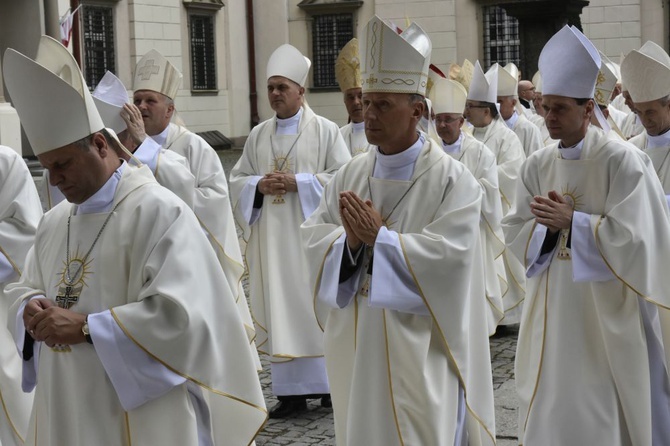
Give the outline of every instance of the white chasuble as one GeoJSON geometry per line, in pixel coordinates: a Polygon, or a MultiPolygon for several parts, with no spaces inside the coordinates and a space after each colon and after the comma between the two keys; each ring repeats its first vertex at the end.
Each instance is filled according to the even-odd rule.
{"type": "MultiPolygon", "coordinates": [[[[515,133],[499,118],[495,118],[486,128],[475,128],[473,136],[481,142],[495,154],[498,167],[498,178],[503,214],[506,215],[510,208],[514,206],[516,185],[518,181],[520,169],[526,158],[523,147],[515,133]]],[[[526,291],[525,269],[515,256],[506,250],[503,254],[503,269],[498,271],[499,275],[506,278],[507,286],[507,292],[503,294],[503,303],[505,316],[499,324],[506,325],[519,323],[526,291]]]]}
{"type": "MultiPolygon", "coordinates": [[[[9,147],[0,146],[0,251],[2,279],[0,281],[3,289],[9,283],[18,279],[24,268],[26,256],[33,243],[36,230],[42,214],[40,202],[32,177],[22,157],[9,147]]],[[[21,388],[22,362],[17,352],[11,332],[4,325],[0,329],[0,420],[0,446],[22,446],[25,440],[33,401],[33,393],[23,393],[21,388]]],[[[10,297],[0,290],[0,319],[6,321],[8,317],[8,309],[12,302],[10,297]]]]}
{"type": "Polygon", "coordinates": [[[534,152],[544,147],[539,129],[524,115],[518,115],[518,119],[514,123],[514,125],[510,127],[518,137],[524,150],[526,158],[527,157],[534,152]]]}
{"type": "Polygon", "coordinates": [[[367,152],[372,147],[367,140],[364,128],[365,124],[364,122],[356,123],[351,122],[340,128],[340,131],[344,140],[348,147],[351,155],[353,157],[359,154],[367,152]]]}
{"type": "MultiPolygon", "coordinates": [[[[595,241],[595,256],[600,258],[612,274],[593,281],[576,281],[575,259],[578,251],[585,250],[586,238],[573,236],[569,245],[567,232],[560,236],[548,267],[528,280],[528,291],[519,334],[515,370],[519,402],[519,443],[527,445],[636,445],[669,444],[655,432],[670,421],[663,411],[651,410],[658,402],[657,395],[667,395],[668,379],[663,350],[664,338],[669,340],[670,277],[664,269],[670,263],[670,221],[663,191],[635,149],[591,126],[584,141],[581,158],[576,160],[561,159],[555,144],[532,155],[522,169],[516,205],[504,220],[503,225],[509,246],[519,258],[529,261],[529,244],[536,225],[529,204],[536,195],[545,196],[554,189],[590,220],[590,235],[595,241]],[[645,327],[655,320],[656,328],[645,327]],[[660,354],[652,353],[657,346],[660,354]]],[[[665,413],[669,409],[667,396],[665,400],[665,413]]]]}
{"type": "MultiPolygon", "coordinates": [[[[215,252],[235,298],[238,311],[245,325],[251,350],[257,356],[255,342],[256,335],[242,281],[245,269],[232,211],[226,176],[219,158],[215,151],[204,139],[183,127],[170,123],[164,132],[154,138],[161,144],[162,137],[166,138],[162,145],[165,150],[176,152],[187,160],[192,174],[195,178],[195,190],[192,207],[215,252]]],[[[163,174],[157,171],[157,179],[161,182],[163,174]]],[[[260,370],[260,360],[256,358],[257,366],[260,370]]]]}
{"type": "Polygon", "coordinates": [[[660,181],[666,195],[670,195],[670,132],[654,137],[650,137],[646,131],[628,140],[629,142],[645,152],[648,155],[652,162],[654,170],[660,181]]]}
{"type": "Polygon", "coordinates": [[[425,308],[422,315],[372,305],[377,293],[389,295],[399,292],[374,281],[375,265],[372,270],[372,285],[367,291],[363,281],[350,304],[318,314],[325,327],[326,360],[333,402],[337,445],[453,445],[457,435],[460,389],[465,397],[467,437],[470,445],[493,445],[495,437],[490,361],[479,234],[481,191],[476,181],[463,165],[449,158],[437,143],[427,140],[421,149],[410,182],[370,178],[375,170],[376,150],[357,156],[340,170],[326,187],[319,207],[303,225],[302,231],[312,270],[312,289],[320,293],[322,278],[339,273],[339,266],[333,271],[324,269],[325,260],[344,231],[339,215],[339,192],[351,189],[364,200],[371,199],[376,209],[383,210],[388,230],[396,233],[409,272],[425,308]]]}
{"type": "Polygon", "coordinates": [[[323,356],[323,330],[314,316],[313,290],[309,282],[307,260],[301,246],[299,227],[312,210],[302,204],[306,198],[299,186],[299,193],[291,192],[281,196],[264,195],[259,214],[251,223],[245,214],[251,215],[257,181],[264,175],[277,170],[295,174],[298,181],[300,176],[308,177],[319,185],[319,190],[311,193],[321,195],[321,189],[338,169],[351,158],[336,124],[315,114],[310,108],[305,106],[302,110],[297,134],[276,135],[277,117],[265,121],[253,129],[247,140],[243,154],[231,173],[230,180],[236,219],[245,232],[246,247],[245,256],[249,272],[249,297],[257,334],[256,342],[259,351],[269,354],[274,361],[323,356]],[[252,199],[243,204],[245,186],[252,195],[252,199]]]}
{"type": "Polygon", "coordinates": [[[505,249],[505,241],[501,225],[502,215],[502,210],[498,186],[498,176],[495,156],[487,147],[470,135],[462,133],[462,142],[458,153],[446,152],[465,165],[479,183],[483,192],[481,217],[479,225],[484,265],[484,277],[486,285],[486,297],[488,301],[487,316],[489,335],[494,334],[497,326],[504,316],[503,296],[507,291],[507,283],[504,277],[498,273],[504,271],[503,256],[505,249]]]}
{"type": "MultiPolygon", "coordinates": [[[[67,297],[72,311],[91,315],[109,311],[124,335],[157,362],[187,381],[135,408],[125,411],[94,344],[84,343],[53,349],[44,345],[38,350],[37,381],[34,405],[26,444],[43,446],[113,444],[197,445],[201,427],[210,425],[210,420],[199,419],[196,413],[210,413],[214,445],[226,444],[247,445],[252,441],[267,416],[254,362],[244,329],[225,279],[192,211],[182,202],[155,182],[147,167],[125,169],[115,193],[112,213],[75,214],[71,216],[69,250],[67,246],[68,218],[73,212],[73,205],[63,201],[42,219],[21,280],[7,288],[9,295],[17,299],[8,317],[12,327],[22,303],[33,296],[42,295],[53,301],[61,301],[67,297]],[[207,405],[194,411],[194,391],[207,405]],[[71,280],[67,286],[66,267],[71,280]],[[100,227],[110,217],[102,233],[100,227]]],[[[143,369],[132,369],[133,362],[128,360],[129,375],[142,375],[143,369]]],[[[17,343],[22,345],[24,333],[18,333],[17,343]]]]}

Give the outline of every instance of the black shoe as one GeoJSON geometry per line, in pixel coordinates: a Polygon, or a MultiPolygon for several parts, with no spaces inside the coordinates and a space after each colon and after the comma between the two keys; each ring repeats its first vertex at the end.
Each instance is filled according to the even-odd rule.
{"type": "Polygon", "coordinates": [[[321,407],[328,408],[332,408],[332,402],[330,394],[324,394],[321,398],[321,407]]]}
{"type": "Polygon", "coordinates": [[[270,409],[269,414],[269,418],[274,419],[290,417],[307,409],[306,401],[304,398],[297,396],[293,396],[289,397],[279,397],[279,402],[270,409]]]}

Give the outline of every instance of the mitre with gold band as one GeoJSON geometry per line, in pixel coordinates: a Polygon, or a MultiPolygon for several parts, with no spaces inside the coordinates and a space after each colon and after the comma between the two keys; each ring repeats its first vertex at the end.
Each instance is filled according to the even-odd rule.
{"type": "Polygon", "coordinates": [[[633,101],[642,103],[652,101],[663,98],[670,95],[670,58],[666,52],[653,42],[647,42],[638,50],[633,50],[625,57],[621,65],[621,70],[623,81],[633,101]]]}
{"type": "Polygon", "coordinates": [[[363,86],[363,92],[380,92],[417,94],[424,95],[427,87],[432,44],[428,36],[415,22],[400,34],[392,27],[385,23],[378,16],[374,16],[363,29],[363,37],[361,41],[361,67],[363,86]]]}
{"type": "Polygon", "coordinates": [[[353,38],[342,48],[335,62],[335,73],[338,84],[342,92],[352,89],[362,87],[359,52],[358,38],[353,38]]]}
{"type": "Polygon", "coordinates": [[[148,90],[160,93],[174,100],[176,96],[181,83],[182,77],[181,72],[161,54],[157,51],[152,49],[142,57],[136,66],[133,84],[133,91],[148,90]]]}
{"type": "Polygon", "coordinates": [[[469,90],[474,70],[474,65],[466,58],[461,66],[454,63],[450,66],[448,78],[457,82],[461,84],[467,91],[469,90]]]}
{"type": "Polygon", "coordinates": [[[3,62],[4,81],[10,96],[35,155],[39,155],[68,145],[103,129],[104,125],[83,77],[74,58],[61,43],[48,36],[41,36],[35,61],[11,48],[5,51],[3,62]]]}

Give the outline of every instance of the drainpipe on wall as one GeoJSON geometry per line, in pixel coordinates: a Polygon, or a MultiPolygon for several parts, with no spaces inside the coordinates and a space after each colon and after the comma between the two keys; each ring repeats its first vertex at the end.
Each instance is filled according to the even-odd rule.
{"type": "MultiPolygon", "coordinates": [[[[83,69],[81,61],[81,55],[80,32],[80,22],[79,17],[80,11],[77,11],[73,17],[72,32],[71,43],[72,41],[72,53],[80,68],[83,69]]],[[[79,6],[79,0],[70,0],[70,5],[71,11],[75,11],[79,6]]]]}
{"type": "Polygon", "coordinates": [[[249,74],[250,86],[250,118],[251,128],[255,127],[260,121],[258,110],[258,97],[256,85],[256,72],[255,49],[254,24],[253,15],[253,0],[246,0],[247,18],[247,31],[248,53],[249,74]]]}

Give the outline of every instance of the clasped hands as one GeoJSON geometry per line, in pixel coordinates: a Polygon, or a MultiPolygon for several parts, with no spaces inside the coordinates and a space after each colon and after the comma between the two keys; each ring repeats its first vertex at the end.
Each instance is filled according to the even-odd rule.
{"type": "Polygon", "coordinates": [[[550,233],[553,234],[563,229],[569,229],[571,226],[574,210],[572,205],[566,201],[562,195],[553,190],[548,193],[548,197],[538,196],[534,196],[533,200],[530,204],[530,208],[531,212],[535,217],[536,222],[547,227],[550,233]]]}
{"type": "Polygon", "coordinates": [[[82,332],[82,327],[86,319],[86,315],[78,313],[59,307],[51,300],[44,298],[35,298],[30,300],[24,308],[23,321],[27,332],[37,341],[43,341],[50,347],[57,345],[71,345],[86,342],[86,338],[82,332]]]}
{"type": "Polygon", "coordinates": [[[344,191],[340,193],[339,204],[339,212],[346,234],[348,247],[353,251],[357,251],[363,243],[373,247],[379,231],[383,224],[382,216],[373,206],[372,202],[368,200],[363,201],[354,191],[344,191]]]}
{"type": "Polygon", "coordinates": [[[264,195],[283,195],[289,192],[298,192],[295,174],[278,171],[275,171],[267,174],[258,182],[258,191],[264,195]]]}

